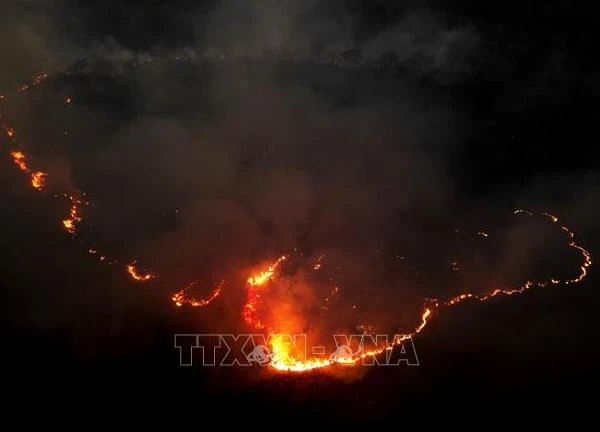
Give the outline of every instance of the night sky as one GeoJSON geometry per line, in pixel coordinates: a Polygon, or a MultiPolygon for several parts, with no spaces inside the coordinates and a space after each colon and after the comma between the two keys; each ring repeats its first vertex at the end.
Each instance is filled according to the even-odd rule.
{"type": "MultiPolygon", "coordinates": [[[[29,410],[56,405],[62,410],[84,404],[84,412],[107,419],[124,412],[143,420],[164,416],[207,428],[206,418],[223,426],[253,430],[304,430],[308,427],[372,428],[426,422],[449,415],[453,425],[476,421],[473,411],[491,419],[585,418],[598,380],[600,298],[595,265],[581,283],[554,285],[484,302],[467,302],[440,312],[414,341],[421,365],[284,376],[259,369],[179,367],[174,333],[243,332],[244,279],[251,268],[288,252],[309,262],[323,255],[343,293],[324,318],[313,303],[330,285],[317,278],[310,287],[290,284],[291,305],[306,309],[300,324],[328,333],[368,321],[385,333],[417,323],[423,298],[448,298],[465,291],[484,293],[498,286],[519,286],[529,279],[577,276],[582,259],[546,221],[515,218],[514,208],[553,213],[568,225],[593,258],[600,245],[600,168],[596,150],[600,77],[595,54],[600,41],[595,18],[586,8],[566,2],[392,1],[151,1],[7,0],[0,5],[0,96],[0,119],[13,126],[29,160],[49,174],[51,191],[85,191],[92,203],[76,236],[67,235],[59,225],[69,206],[48,191],[34,191],[10,158],[11,143],[4,133],[0,138],[0,293],[3,385],[9,405],[29,410]],[[128,279],[121,265],[101,263],[88,253],[89,244],[125,261],[134,257],[161,277],[145,286],[128,279]],[[175,307],[169,297],[192,280],[201,298],[222,278],[228,279],[222,295],[205,308],[175,307]],[[25,93],[14,90],[42,71],[51,77],[25,93]]],[[[289,279],[304,273],[292,268],[289,279]]]]}

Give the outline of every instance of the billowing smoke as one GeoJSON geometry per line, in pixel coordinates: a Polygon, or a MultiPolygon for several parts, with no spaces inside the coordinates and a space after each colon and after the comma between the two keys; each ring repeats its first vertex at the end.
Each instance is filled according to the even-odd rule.
{"type": "Polygon", "coordinates": [[[144,16],[133,6],[102,5],[105,21],[97,17],[95,7],[59,1],[47,12],[7,7],[0,28],[16,42],[0,44],[0,51],[17,66],[0,74],[0,83],[15,85],[39,69],[64,67],[69,72],[11,106],[26,144],[52,179],[52,188],[87,191],[92,202],[80,238],[118,256],[132,257],[158,273],[165,296],[196,280],[199,297],[208,292],[220,279],[227,279],[227,302],[233,312],[243,301],[243,282],[255,265],[286,253],[301,257],[305,266],[290,271],[276,288],[271,309],[286,314],[294,332],[316,324],[334,329],[372,323],[381,328],[411,327],[424,297],[449,296],[468,286],[476,289],[523,282],[539,263],[532,260],[546,247],[550,234],[510,223],[510,204],[490,204],[486,197],[463,205],[472,191],[463,191],[462,154],[473,127],[470,109],[455,93],[482,72],[490,48],[477,27],[410,2],[387,12],[385,20],[359,2],[331,5],[320,2],[217,2],[187,9],[176,1],[144,16]],[[171,25],[146,39],[141,36],[159,14],[171,25]],[[323,302],[337,286],[340,292],[323,319],[323,302]],[[308,276],[310,268],[321,256],[324,275],[308,276]],[[111,21],[120,14],[129,14],[134,25],[111,21]],[[67,25],[59,27],[45,21],[49,14],[67,25]],[[493,230],[492,246],[482,244],[493,230]],[[63,103],[66,96],[74,98],[70,107],[63,103]]]}

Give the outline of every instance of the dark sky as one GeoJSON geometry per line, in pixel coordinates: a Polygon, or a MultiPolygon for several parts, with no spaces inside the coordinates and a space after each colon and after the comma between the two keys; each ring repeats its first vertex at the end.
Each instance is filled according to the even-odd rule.
{"type": "Polygon", "coordinates": [[[416,341],[421,367],[378,370],[343,379],[320,376],[281,378],[230,370],[180,369],[172,342],[173,333],[238,330],[244,271],[260,262],[296,248],[313,258],[325,254],[345,269],[340,279],[346,293],[339,311],[361,299],[360,315],[342,313],[324,323],[334,329],[360,318],[385,329],[411,325],[423,296],[447,296],[470,287],[490,287],[496,283],[519,284],[528,277],[558,273],[561,277],[577,272],[577,255],[566,253],[562,237],[542,223],[523,224],[511,217],[511,210],[522,206],[559,215],[593,254],[600,242],[596,108],[600,89],[594,51],[600,40],[589,10],[563,2],[333,1],[105,1],[4,1],[0,7],[0,93],[8,96],[0,111],[16,127],[27,153],[51,176],[50,188],[88,191],[94,204],[78,237],[72,240],[58,228],[65,204],[30,189],[8,156],[8,141],[0,141],[7,154],[0,162],[0,287],[5,369],[13,402],[94,398],[106,393],[111,401],[149,399],[168,412],[182,400],[197,414],[224,406],[243,414],[235,418],[245,429],[294,430],[313,416],[319,424],[347,427],[394,422],[394,416],[449,411],[467,405],[494,411],[495,405],[512,406],[515,414],[530,414],[530,399],[553,405],[586,403],[579,389],[594,382],[599,349],[595,267],[584,282],[444,311],[416,341]],[[117,256],[135,257],[161,274],[161,283],[147,288],[130,283],[121,270],[99,265],[84,252],[90,243],[117,256]],[[168,294],[191,280],[200,281],[200,296],[223,275],[232,282],[226,293],[207,309],[173,310],[168,294]],[[39,72],[60,69],[47,83],[25,94],[12,95],[14,88],[39,72]],[[492,232],[491,240],[483,245],[465,233],[492,232]],[[458,258],[465,270],[458,277],[447,265],[458,258]],[[74,107],[64,106],[65,95],[73,96],[74,107]],[[396,256],[408,257],[398,266],[396,256]]]}

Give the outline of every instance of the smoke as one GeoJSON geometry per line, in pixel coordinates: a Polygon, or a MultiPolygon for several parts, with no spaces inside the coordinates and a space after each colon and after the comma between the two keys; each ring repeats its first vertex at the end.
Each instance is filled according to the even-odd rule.
{"type": "MultiPolygon", "coordinates": [[[[0,50],[16,67],[0,72],[0,84],[13,86],[38,70],[67,65],[76,72],[55,82],[19,110],[19,131],[36,125],[27,142],[57,188],[86,190],[94,204],[86,218],[89,224],[81,235],[97,246],[125,257],[133,257],[160,274],[165,296],[198,279],[200,296],[223,277],[230,281],[232,303],[241,302],[243,280],[257,263],[291,251],[302,252],[308,263],[325,254],[324,265],[344,269],[332,276],[344,291],[337,317],[344,325],[373,322],[383,326],[410,326],[422,296],[448,294],[468,283],[488,288],[491,263],[518,281],[527,276],[529,258],[540,252],[521,248],[531,242],[528,232],[508,230],[506,245],[490,257],[471,239],[456,245],[456,219],[465,218],[465,234],[495,225],[497,219],[480,222],[486,199],[465,211],[461,202],[467,199],[456,164],[473,129],[470,107],[449,94],[480,76],[488,50],[486,38],[475,25],[412,2],[390,9],[382,20],[352,2],[329,5],[322,2],[230,1],[185,7],[179,2],[162,5],[158,11],[141,13],[133,3],[117,14],[115,1],[99,8],[61,0],[40,10],[8,5],[1,21],[0,50]],[[463,256],[468,269],[486,263],[466,281],[454,275],[463,256]],[[75,101],[71,110],[60,103],[68,93],[75,101]],[[152,28],[158,15],[164,18],[165,28],[152,28]],[[121,13],[131,25],[112,20],[121,13]],[[52,110],[52,123],[40,114],[52,110]]],[[[313,281],[318,288],[311,288],[302,269],[299,283],[278,285],[272,309],[288,316],[295,326],[304,328],[319,316],[317,304],[331,290],[331,281],[313,281]]]]}

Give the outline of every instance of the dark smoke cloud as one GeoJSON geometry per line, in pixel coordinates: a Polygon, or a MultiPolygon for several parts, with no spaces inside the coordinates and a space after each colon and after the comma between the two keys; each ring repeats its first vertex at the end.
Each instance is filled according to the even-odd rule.
{"type": "MultiPolygon", "coordinates": [[[[479,197],[465,210],[470,191],[462,190],[465,175],[454,161],[468,159],[468,173],[477,172],[482,160],[465,158],[467,139],[476,140],[475,150],[497,144],[478,139],[496,131],[477,127],[473,108],[456,94],[475,80],[502,80],[490,72],[486,63],[498,48],[476,24],[412,2],[391,8],[386,21],[367,13],[368,6],[359,2],[327,4],[323,2],[234,1],[207,3],[171,2],[149,11],[136,2],[87,6],[80,2],[58,1],[40,5],[6,5],[0,21],[3,56],[15,65],[0,72],[0,84],[11,87],[39,70],[77,63],[80,72],[47,90],[48,99],[19,108],[23,130],[29,122],[42,122],[39,105],[59,102],[67,90],[75,91],[75,109],[59,114],[32,137],[48,136],[57,124],[69,130],[69,137],[53,152],[51,143],[36,149],[45,168],[63,184],[89,192],[96,205],[88,216],[91,226],[84,234],[109,250],[136,258],[159,271],[172,290],[198,278],[207,287],[224,275],[238,285],[250,267],[298,247],[313,259],[324,253],[349,269],[343,279],[350,289],[342,304],[349,306],[363,298],[362,320],[395,326],[416,309],[409,299],[448,293],[465,280],[434,276],[423,283],[421,275],[446,272],[458,248],[468,262],[478,257],[484,264],[519,281],[529,273],[528,259],[540,251],[523,248],[533,241],[520,227],[508,229],[496,255],[480,258],[479,245],[455,245],[455,223],[463,218],[466,232],[499,223],[494,211],[506,212],[520,192],[527,204],[548,202],[538,186],[509,185],[505,196],[479,197]],[[407,263],[395,263],[405,256],[407,263]]],[[[569,86],[555,93],[546,91],[557,82],[564,83],[567,63],[557,46],[535,72],[498,99],[499,114],[532,104],[560,106],[569,93],[569,86]]],[[[299,303],[313,305],[316,294],[297,285],[299,303]]],[[[470,283],[488,285],[483,270],[470,283]]],[[[576,208],[581,202],[566,200],[556,207],[576,208]]],[[[493,126],[495,113],[481,123],[493,126]]],[[[543,244],[547,234],[534,235],[543,244]]]]}
{"type": "Polygon", "coordinates": [[[100,5],[88,4],[72,0],[55,0],[51,2],[8,2],[3,5],[3,51],[15,66],[6,79],[23,79],[21,74],[72,62],[76,58],[100,58],[110,61],[133,59],[148,52],[184,55],[196,59],[218,60],[236,58],[263,58],[270,55],[322,62],[344,67],[353,67],[364,64],[378,67],[408,69],[417,75],[434,76],[442,82],[450,83],[468,78],[481,46],[481,37],[473,25],[452,24],[440,13],[429,10],[412,1],[383,7],[392,17],[383,23],[369,18],[369,5],[358,2],[325,3],[316,1],[292,2],[266,0],[255,2],[232,1],[210,2],[195,2],[178,1],[160,4],[154,9],[143,8],[140,2],[104,2],[100,5]]]}

